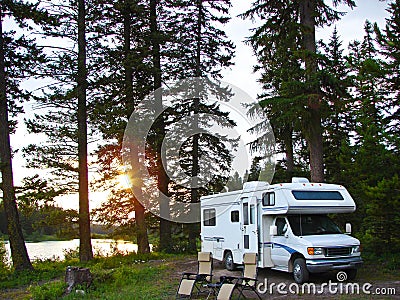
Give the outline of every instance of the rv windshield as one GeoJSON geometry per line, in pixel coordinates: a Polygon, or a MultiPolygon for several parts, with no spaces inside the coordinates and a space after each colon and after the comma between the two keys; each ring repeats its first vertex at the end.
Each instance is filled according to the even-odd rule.
{"type": "Polygon", "coordinates": [[[326,215],[294,215],[292,216],[288,216],[289,223],[294,234],[298,236],[312,235],[333,234],[337,234],[342,233],[338,226],[326,215]]]}

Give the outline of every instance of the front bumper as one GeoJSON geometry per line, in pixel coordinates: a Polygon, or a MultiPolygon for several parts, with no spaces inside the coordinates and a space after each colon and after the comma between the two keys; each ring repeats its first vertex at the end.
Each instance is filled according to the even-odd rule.
{"type": "Polygon", "coordinates": [[[357,269],[364,263],[359,255],[355,257],[342,258],[316,259],[307,259],[306,262],[307,268],[310,273],[320,273],[336,270],[357,269]]]}

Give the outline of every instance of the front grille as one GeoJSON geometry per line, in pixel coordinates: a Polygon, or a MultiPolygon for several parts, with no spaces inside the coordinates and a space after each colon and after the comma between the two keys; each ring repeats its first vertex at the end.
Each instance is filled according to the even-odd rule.
{"type": "Polygon", "coordinates": [[[352,248],[353,247],[337,247],[335,248],[326,248],[325,251],[327,257],[340,256],[347,256],[351,254],[352,248]]]}

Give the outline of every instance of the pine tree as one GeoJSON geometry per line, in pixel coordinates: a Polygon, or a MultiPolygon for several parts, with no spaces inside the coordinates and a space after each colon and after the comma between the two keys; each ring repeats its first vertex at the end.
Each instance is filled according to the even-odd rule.
{"type": "MultiPolygon", "coordinates": [[[[165,43],[165,31],[167,31],[166,27],[161,25],[161,23],[171,21],[160,13],[163,11],[163,6],[167,4],[156,0],[150,0],[149,4],[150,10],[150,38],[152,49],[151,55],[153,64],[152,68],[153,82],[153,87],[155,91],[155,103],[156,107],[161,108],[163,107],[163,100],[161,91],[163,78],[169,76],[163,73],[161,59],[164,57],[160,47],[165,43]]],[[[170,181],[162,162],[162,158],[165,154],[162,149],[162,142],[166,133],[166,123],[165,116],[163,115],[156,119],[156,122],[153,127],[155,133],[154,138],[153,151],[155,155],[156,159],[155,163],[158,189],[161,197],[165,196],[169,196],[169,183],[170,181]]],[[[163,217],[165,215],[169,215],[169,208],[167,205],[163,205],[160,198],[160,223],[159,227],[160,237],[160,250],[167,252],[171,252],[172,248],[172,244],[171,235],[172,225],[171,221],[163,217]]]]}
{"type": "MultiPolygon", "coordinates": [[[[122,77],[121,66],[120,57],[126,57],[122,51],[122,43],[118,42],[122,35],[118,36],[118,29],[122,25],[118,20],[119,13],[114,10],[109,10],[115,14],[109,24],[105,24],[99,28],[106,36],[110,33],[116,43],[114,48],[104,41],[101,56],[108,55],[109,62],[105,59],[103,60],[109,69],[98,81],[95,111],[93,115],[92,122],[100,131],[103,137],[113,142],[104,144],[98,152],[101,162],[104,162],[104,170],[113,164],[118,165],[113,157],[119,150],[123,132],[127,119],[134,108],[137,116],[144,112],[142,107],[136,107],[136,103],[141,102],[150,91],[157,89],[163,81],[179,79],[195,75],[195,56],[198,62],[199,48],[204,52],[207,59],[211,56],[209,64],[203,63],[199,66],[209,73],[219,74],[221,67],[229,66],[230,52],[224,53],[224,47],[219,48],[216,42],[220,40],[227,46],[232,47],[231,42],[224,42],[223,32],[208,24],[213,18],[209,8],[205,10],[205,18],[201,24],[201,47],[197,47],[194,31],[198,25],[198,19],[188,18],[186,9],[190,9],[194,15],[198,9],[198,3],[194,4],[165,1],[126,1],[131,5],[132,13],[131,17],[132,23],[132,43],[131,53],[124,63],[125,70],[133,71],[128,77],[132,78],[133,84],[130,89],[133,94],[133,100],[129,105],[120,95],[126,95],[125,87],[121,87],[122,77]],[[214,35],[221,34],[222,38],[214,35]]],[[[148,134],[146,159],[152,178],[158,187],[158,191],[175,199],[177,194],[175,183],[170,183],[161,164],[161,146],[164,136],[174,123],[185,115],[189,116],[195,108],[192,102],[188,101],[173,108],[177,111],[167,111],[156,120],[148,134]],[[164,122],[169,118],[169,124],[164,122]]],[[[165,251],[171,251],[170,223],[166,220],[160,220],[160,248],[165,251]]],[[[192,172],[190,154],[184,152],[182,160],[188,172],[192,172]]],[[[104,175],[112,177],[119,173],[109,169],[104,175]]],[[[156,97],[156,107],[162,107],[162,99],[156,97]]],[[[208,113],[211,109],[199,103],[199,107],[208,113]]],[[[155,109],[148,103],[148,113],[152,114],[155,109]]],[[[199,150],[204,152],[202,143],[199,139],[199,150]]],[[[215,2],[210,6],[217,7],[222,6],[215,2]]],[[[218,145],[218,141],[214,139],[213,144],[218,145]]],[[[132,202],[123,197],[127,201],[124,205],[132,202]]],[[[226,17],[220,20],[226,22],[226,17]]],[[[216,105],[210,108],[217,109],[216,105]]]]}
{"type": "Polygon", "coordinates": [[[43,37],[47,37],[60,42],[60,46],[44,45],[49,61],[44,68],[44,74],[53,80],[49,86],[41,88],[43,95],[36,98],[37,103],[43,110],[32,119],[27,121],[27,128],[32,133],[45,133],[48,139],[47,143],[30,145],[25,149],[29,162],[29,167],[39,167],[49,169],[64,186],[69,188],[64,191],[79,192],[80,261],[87,261],[93,258],[90,235],[88,156],[88,136],[92,133],[88,130],[87,123],[89,94],[88,85],[89,76],[88,72],[94,65],[94,61],[91,55],[96,39],[87,39],[87,33],[92,31],[87,22],[93,18],[89,3],[82,0],[77,2],[63,3],[63,5],[57,5],[48,1],[46,9],[59,20],[58,26],[50,26],[42,33],[43,37]]]}
{"type": "Polygon", "coordinates": [[[398,228],[400,225],[400,214],[398,208],[400,204],[400,195],[399,191],[400,187],[400,182],[398,174],[395,174],[392,178],[379,181],[376,186],[368,188],[365,193],[367,198],[366,211],[366,216],[364,219],[364,225],[366,229],[364,239],[367,248],[380,257],[383,255],[388,255],[390,256],[399,253],[400,247],[400,235],[398,228]]]}
{"type": "Polygon", "coordinates": [[[377,50],[374,41],[372,24],[368,20],[365,24],[365,35],[363,41],[360,43],[356,41],[350,45],[350,54],[349,61],[351,69],[355,72],[355,106],[354,108],[356,125],[355,130],[357,134],[355,138],[357,153],[355,159],[357,165],[361,168],[358,179],[369,185],[374,185],[380,180],[384,173],[376,173],[371,170],[379,170],[386,171],[390,170],[387,159],[388,151],[386,147],[387,137],[386,139],[385,130],[387,123],[384,118],[384,114],[388,92],[384,87],[384,74],[383,63],[381,59],[377,57],[377,50]]]}
{"type": "Polygon", "coordinates": [[[366,192],[366,217],[364,218],[365,226],[365,239],[367,247],[379,256],[388,254],[397,253],[400,246],[400,238],[397,231],[399,216],[397,214],[400,196],[399,189],[399,159],[400,140],[399,136],[400,112],[400,92],[399,88],[400,78],[399,74],[400,50],[400,37],[399,33],[400,25],[400,1],[397,0],[390,3],[387,10],[390,15],[386,20],[386,24],[382,32],[375,23],[374,30],[379,47],[378,52],[386,59],[382,64],[383,79],[383,88],[389,92],[383,101],[381,106],[384,130],[383,134],[386,138],[383,142],[386,146],[385,151],[386,157],[380,158],[387,161],[381,172],[382,178],[377,184],[369,187],[366,192]]]}
{"type": "MultiPolygon", "coordinates": [[[[387,127],[387,123],[384,117],[388,94],[385,88],[385,74],[382,59],[378,56],[371,23],[367,21],[365,24],[365,35],[362,42],[356,41],[352,42],[349,46],[349,55],[348,60],[352,73],[354,73],[354,81],[353,86],[354,102],[351,108],[355,119],[353,145],[349,144],[344,148],[350,158],[345,161],[343,176],[354,179],[348,183],[348,187],[352,194],[357,204],[357,211],[354,217],[363,220],[367,218],[366,209],[368,205],[368,198],[365,193],[369,188],[376,186],[379,182],[385,178],[390,178],[394,175],[393,172],[394,158],[387,146],[388,142],[385,132],[387,127]]],[[[367,230],[366,223],[362,221],[362,231],[367,230]]],[[[358,220],[356,224],[361,222],[358,220]]]]}
{"type": "Polygon", "coordinates": [[[376,24],[374,25],[377,41],[380,47],[379,52],[386,58],[385,67],[385,71],[388,85],[387,87],[392,95],[390,96],[388,105],[390,108],[387,113],[388,113],[387,121],[389,125],[388,132],[390,135],[390,142],[393,146],[396,154],[399,154],[400,148],[400,99],[400,38],[400,1],[397,0],[390,3],[387,10],[390,16],[386,21],[386,25],[382,32],[376,24]]]}
{"type": "Polygon", "coordinates": [[[353,99],[349,93],[349,89],[352,84],[352,79],[345,56],[343,54],[342,44],[339,38],[337,30],[335,28],[328,44],[322,44],[323,52],[321,56],[320,62],[321,92],[327,104],[327,108],[326,117],[323,122],[324,134],[324,147],[329,150],[326,151],[324,157],[326,173],[326,179],[332,182],[345,184],[347,179],[342,177],[342,173],[343,167],[339,161],[342,151],[342,146],[350,143],[351,131],[354,130],[354,120],[352,107],[353,99]]]}
{"type": "Polygon", "coordinates": [[[28,30],[34,29],[29,24],[29,20],[40,26],[44,26],[50,20],[47,13],[38,8],[38,4],[27,3],[22,1],[2,1],[0,4],[0,166],[2,177],[2,186],[4,210],[7,221],[7,229],[9,237],[12,257],[14,267],[17,271],[24,270],[29,270],[33,268],[27,252],[21,228],[16,200],[13,176],[12,161],[12,154],[10,142],[10,137],[16,122],[10,118],[22,110],[18,105],[21,101],[30,99],[32,95],[20,88],[20,84],[23,80],[34,76],[38,70],[37,67],[43,60],[43,56],[34,41],[28,39],[24,36],[18,37],[15,31],[5,32],[3,29],[3,23],[6,16],[20,28],[28,30]]]}
{"type": "MultiPolygon", "coordinates": [[[[260,27],[254,30],[254,34],[249,40],[254,49],[260,64],[258,67],[263,73],[260,81],[273,90],[267,90],[263,98],[271,107],[267,108],[273,117],[276,110],[283,121],[272,125],[278,137],[282,136],[285,146],[289,147],[287,156],[291,160],[291,134],[297,124],[301,125],[301,130],[307,141],[310,154],[310,161],[311,181],[322,182],[324,178],[322,128],[321,121],[324,117],[323,112],[326,105],[322,96],[318,70],[317,51],[315,36],[315,29],[331,23],[339,19],[342,14],[331,8],[322,1],[318,2],[306,0],[285,2],[270,0],[260,0],[253,3],[252,8],[242,15],[247,18],[260,18],[265,22],[260,27]],[[285,105],[285,110],[281,108],[285,105]]],[[[335,5],[343,3],[351,7],[355,6],[354,1],[335,1],[335,5]]],[[[276,117],[271,119],[274,123],[276,117]]]]}
{"type": "Polygon", "coordinates": [[[101,33],[101,46],[98,50],[98,55],[102,62],[103,74],[99,76],[94,84],[97,92],[94,100],[95,113],[90,116],[93,127],[98,129],[103,141],[97,150],[98,162],[100,166],[101,178],[100,182],[105,189],[111,189],[110,197],[96,212],[99,219],[111,226],[113,221],[130,228],[134,227],[138,246],[138,252],[145,253],[150,251],[147,233],[147,228],[145,220],[145,209],[134,194],[129,193],[126,187],[114,183],[122,174],[121,149],[124,131],[129,117],[136,108],[136,104],[151,91],[151,64],[144,62],[150,59],[151,50],[149,22],[150,12],[148,1],[132,1],[126,0],[114,6],[114,1],[98,1],[105,11],[101,14],[107,15],[105,22],[98,22],[97,31],[101,33]],[[114,40],[113,44],[108,43],[110,38],[114,40]],[[134,219],[129,217],[134,212],[134,219]],[[122,206],[125,210],[121,211],[122,206]]]}
{"type": "MultiPolygon", "coordinates": [[[[177,9],[173,13],[173,19],[177,20],[173,29],[176,36],[171,45],[171,53],[180,59],[168,66],[176,79],[191,77],[213,78],[217,79],[221,77],[220,73],[223,67],[229,67],[232,63],[234,45],[226,37],[225,32],[216,26],[226,24],[229,20],[228,12],[231,5],[229,0],[198,0],[194,2],[185,0],[176,3],[177,9]]],[[[208,147],[210,151],[220,151],[221,160],[217,160],[223,171],[230,165],[231,158],[228,152],[221,140],[206,134],[195,134],[187,140],[186,148],[189,152],[185,153],[181,152],[182,162],[184,167],[193,179],[190,191],[190,202],[194,203],[198,202],[204,190],[197,188],[197,178],[201,174],[200,163],[201,155],[206,155],[204,148],[208,147]]],[[[193,113],[194,119],[191,130],[197,131],[200,125],[198,118],[198,113],[210,113],[216,116],[224,114],[219,111],[219,106],[207,106],[201,98],[204,97],[203,91],[199,90],[194,92],[193,99],[182,103],[182,114],[188,116],[193,113]]],[[[198,235],[198,224],[189,225],[189,251],[196,252],[196,239],[198,235]]],[[[222,179],[221,176],[214,181],[217,185],[228,178],[222,179]]],[[[228,122],[225,126],[233,126],[228,122]]]]}
{"type": "Polygon", "coordinates": [[[87,124],[88,120],[87,113],[87,102],[86,97],[87,89],[87,85],[86,42],[86,5],[85,0],[78,0],[78,20],[77,24],[78,28],[78,59],[77,82],[77,88],[78,108],[77,112],[78,126],[78,146],[79,180],[79,230],[80,244],[79,249],[80,261],[85,262],[89,261],[93,258],[93,254],[91,242],[90,219],[89,202],[89,189],[88,166],[88,133],[87,124]]]}
{"type": "Polygon", "coordinates": [[[240,174],[236,171],[230,178],[227,185],[228,191],[230,191],[241,190],[243,187],[243,180],[240,176],[240,174]]]}

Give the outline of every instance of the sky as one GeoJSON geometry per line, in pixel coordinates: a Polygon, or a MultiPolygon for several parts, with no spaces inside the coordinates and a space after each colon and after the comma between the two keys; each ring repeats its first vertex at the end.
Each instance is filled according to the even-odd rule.
{"type": "MultiPolygon", "coordinates": [[[[236,55],[233,60],[234,64],[231,68],[223,71],[223,81],[231,84],[241,89],[256,101],[257,94],[261,93],[261,87],[257,81],[259,76],[253,73],[253,67],[257,62],[251,48],[244,44],[244,40],[250,35],[250,29],[256,27],[257,25],[248,20],[243,20],[236,16],[244,12],[251,6],[251,1],[243,0],[232,0],[232,7],[231,11],[232,19],[224,28],[228,36],[236,44],[236,55]]],[[[387,1],[369,0],[356,0],[357,7],[352,10],[346,7],[340,8],[341,11],[345,11],[348,13],[336,24],[339,35],[343,42],[343,47],[347,47],[349,42],[355,40],[361,40],[364,34],[363,25],[367,19],[373,23],[377,22],[380,27],[383,27],[384,20],[388,15],[386,11],[387,5],[387,1]]],[[[21,124],[16,134],[11,137],[11,142],[14,149],[19,149],[36,140],[37,136],[29,135],[21,124]]],[[[22,178],[28,174],[35,174],[35,171],[24,169],[24,161],[20,153],[17,153],[13,162],[14,165],[15,183],[20,184],[22,178]]],[[[78,209],[78,195],[71,195],[59,199],[57,203],[65,208],[78,209]]],[[[91,192],[90,197],[91,201],[90,205],[92,209],[99,204],[100,200],[104,200],[106,193],[101,193],[91,192]]],[[[331,35],[334,27],[317,29],[317,39],[323,39],[327,41],[331,35]]],[[[32,114],[32,111],[27,111],[27,114],[32,114]]]]}

